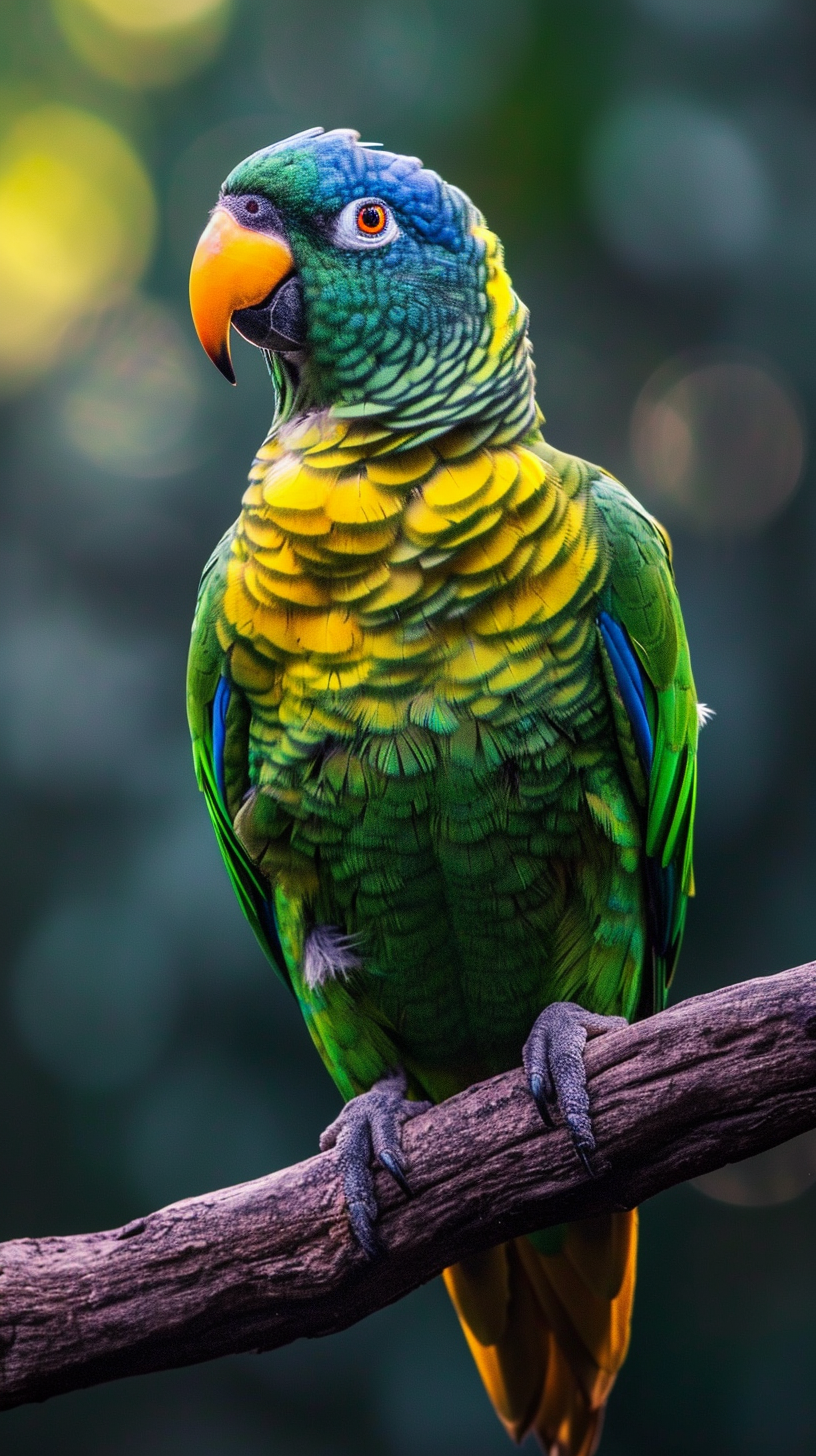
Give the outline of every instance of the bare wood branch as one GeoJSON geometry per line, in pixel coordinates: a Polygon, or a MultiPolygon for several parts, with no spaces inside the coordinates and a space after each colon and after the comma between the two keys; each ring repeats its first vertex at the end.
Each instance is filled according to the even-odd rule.
{"type": "Polygon", "coordinates": [[[342,1329],[409,1292],[464,1255],[517,1234],[615,1207],[629,1207],[681,1181],[766,1149],[816,1125],[816,963],[690,1000],[646,1022],[596,1038],[587,1047],[586,1060],[594,1122],[604,1171],[590,1180],[561,1128],[545,1131],[519,1070],[482,1083],[408,1123],[403,1137],[415,1198],[408,1202],[383,1175],[378,1178],[384,1256],[370,1264],[351,1240],[333,1152],[264,1178],[173,1205],[118,1230],[73,1237],[17,1240],[0,1245],[0,1409],[115,1378],[198,1362],[230,1353],[266,1349],[342,1329]]]}

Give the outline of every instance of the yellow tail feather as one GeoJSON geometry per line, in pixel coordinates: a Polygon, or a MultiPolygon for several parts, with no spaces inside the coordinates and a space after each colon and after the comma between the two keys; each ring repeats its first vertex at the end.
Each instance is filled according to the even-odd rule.
{"type": "Polygon", "coordinates": [[[606,1401],[627,1352],[635,1282],[637,1247],[637,1211],[606,1215],[567,1226],[559,1253],[540,1255],[528,1238],[517,1239],[445,1270],[443,1277],[476,1364],[496,1412],[512,1438],[519,1443],[532,1430],[549,1456],[592,1456],[599,1442],[606,1401]]]}

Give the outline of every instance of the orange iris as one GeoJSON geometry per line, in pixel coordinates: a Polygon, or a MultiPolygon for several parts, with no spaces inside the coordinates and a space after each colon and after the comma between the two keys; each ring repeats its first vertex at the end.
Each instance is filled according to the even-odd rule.
{"type": "Polygon", "coordinates": [[[362,233],[371,236],[381,233],[385,228],[387,221],[386,209],[380,203],[366,203],[360,209],[357,216],[357,226],[362,233]]]}

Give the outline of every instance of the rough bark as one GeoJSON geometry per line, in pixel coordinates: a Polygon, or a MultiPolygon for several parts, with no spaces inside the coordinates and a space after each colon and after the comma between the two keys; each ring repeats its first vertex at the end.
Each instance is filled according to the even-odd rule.
{"type": "Polygon", "coordinates": [[[586,1066],[602,1171],[590,1179],[561,1128],[545,1130],[518,1069],[474,1087],[405,1125],[404,1146],[415,1197],[409,1202],[384,1175],[377,1175],[384,1255],[369,1263],[351,1239],[333,1151],[253,1182],[174,1204],[117,1230],[72,1237],[16,1240],[0,1246],[0,1409],[122,1376],[188,1364],[235,1352],[265,1349],[342,1329],[422,1284],[459,1257],[508,1237],[614,1207],[632,1206],[676,1183],[768,1148],[816,1125],[816,963],[689,1000],[649,1021],[595,1038],[586,1047],[586,1066]]]}

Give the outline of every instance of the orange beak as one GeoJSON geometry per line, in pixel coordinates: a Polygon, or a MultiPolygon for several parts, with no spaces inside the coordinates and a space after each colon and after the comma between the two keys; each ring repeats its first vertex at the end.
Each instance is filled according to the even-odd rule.
{"type": "Polygon", "coordinates": [[[289,246],[277,236],[242,227],[224,207],[217,207],[197,245],[191,268],[189,291],[192,316],[200,342],[213,362],[232,385],[236,382],[231,360],[229,330],[233,312],[259,304],[293,270],[294,262],[289,246]]]}

